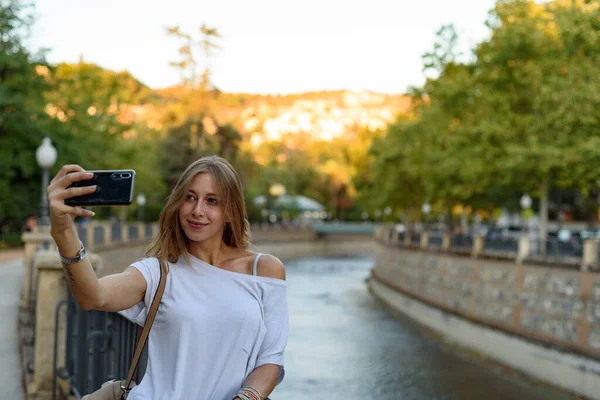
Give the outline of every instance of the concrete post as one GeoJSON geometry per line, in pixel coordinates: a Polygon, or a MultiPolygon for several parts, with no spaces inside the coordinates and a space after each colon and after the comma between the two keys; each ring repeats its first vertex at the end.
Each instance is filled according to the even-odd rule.
{"type": "Polygon", "coordinates": [[[404,236],[404,246],[406,247],[410,247],[411,245],[411,233],[410,229],[406,228],[405,227],[404,236]]]}
{"type": "Polygon", "coordinates": [[[422,232],[421,234],[420,243],[420,247],[424,249],[428,247],[429,239],[429,237],[428,232],[422,232]]]}
{"type": "Polygon", "coordinates": [[[35,287],[37,276],[37,272],[32,263],[32,261],[37,250],[47,242],[51,248],[56,248],[53,240],[49,233],[43,233],[35,231],[33,232],[26,232],[22,234],[22,239],[25,244],[24,247],[24,265],[23,288],[21,294],[21,306],[27,308],[31,307],[30,300],[32,297],[31,289],[35,287]]]}
{"type": "Polygon", "coordinates": [[[121,243],[125,244],[129,242],[129,224],[126,222],[121,225],[121,243]]]}
{"type": "Polygon", "coordinates": [[[449,233],[444,233],[442,239],[442,249],[445,250],[449,250],[451,246],[451,234],[449,233]]]}
{"type": "Polygon", "coordinates": [[[598,239],[593,238],[589,239],[585,239],[583,245],[583,255],[582,259],[581,270],[585,272],[598,264],[598,256],[599,246],[600,240],[598,239]]]}
{"type": "MultiPolygon", "coordinates": [[[[35,267],[39,275],[39,282],[36,306],[35,340],[34,353],[34,374],[32,382],[27,389],[28,395],[37,398],[51,397],[53,369],[55,319],[57,305],[65,299],[67,287],[63,275],[62,266],[58,254],[51,251],[38,251],[35,258],[35,267]]],[[[61,306],[62,314],[59,322],[60,326],[58,334],[61,338],[65,338],[64,306],[61,306]]],[[[57,359],[59,365],[64,365],[64,357],[65,351],[64,342],[58,346],[58,353],[62,356],[57,359]]]]}
{"type": "Polygon", "coordinates": [[[154,239],[157,235],[158,237],[159,231],[159,223],[153,223],[152,226],[152,239],[154,239]]]}
{"type": "MultiPolygon", "coordinates": [[[[384,229],[380,226],[376,226],[374,230],[374,235],[376,240],[380,240],[382,235],[382,229],[384,229]]],[[[253,228],[257,228],[255,227],[253,226],[253,228]]]]}
{"type": "Polygon", "coordinates": [[[138,235],[138,242],[143,242],[145,239],[146,241],[145,233],[146,235],[145,228],[145,223],[141,222],[139,222],[137,223],[138,235]]]}
{"type": "Polygon", "coordinates": [[[112,242],[112,227],[111,223],[107,222],[103,222],[102,224],[104,237],[104,245],[107,246],[111,244],[112,242]]]}
{"type": "Polygon", "coordinates": [[[517,262],[521,262],[525,259],[530,256],[531,252],[531,241],[529,236],[525,234],[521,235],[520,234],[518,246],[517,262]]]}
{"type": "Polygon", "coordinates": [[[481,235],[476,235],[475,234],[473,243],[472,256],[476,257],[482,253],[484,249],[485,243],[485,237],[481,235]]]}
{"type": "Polygon", "coordinates": [[[90,221],[86,224],[85,228],[86,232],[86,243],[83,244],[86,246],[86,249],[90,250],[94,248],[94,231],[95,223],[91,221],[90,221]]]}
{"type": "MultiPolygon", "coordinates": [[[[67,284],[64,278],[62,264],[56,251],[39,251],[36,255],[34,263],[39,275],[39,286],[36,304],[35,340],[34,349],[34,372],[32,381],[27,389],[28,398],[51,398],[53,378],[54,340],[56,325],[56,314],[58,309],[60,313],[58,331],[57,356],[57,367],[65,366],[66,342],[66,303],[60,303],[66,300],[67,290],[67,284]]],[[[102,259],[97,255],[90,253],[88,256],[93,266],[97,270],[102,268],[102,259]]]]}

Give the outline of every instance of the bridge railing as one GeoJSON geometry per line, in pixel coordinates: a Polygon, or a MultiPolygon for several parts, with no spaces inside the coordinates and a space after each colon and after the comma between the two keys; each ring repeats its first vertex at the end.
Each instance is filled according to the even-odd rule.
{"type": "Polygon", "coordinates": [[[546,254],[541,255],[538,242],[525,234],[515,237],[507,237],[486,235],[454,233],[454,234],[431,231],[416,230],[409,226],[405,227],[392,224],[380,224],[375,229],[375,236],[379,238],[384,234],[386,242],[401,247],[470,255],[478,257],[523,261],[540,264],[554,265],[585,270],[592,269],[600,269],[600,239],[594,238],[589,238],[575,244],[561,242],[556,239],[549,238],[546,243],[546,254]]]}
{"type": "MultiPolygon", "coordinates": [[[[77,398],[96,389],[106,380],[125,376],[134,350],[136,325],[117,314],[82,310],[71,296],[64,278],[62,266],[52,239],[47,230],[22,234],[25,248],[21,322],[22,352],[24,359],[28,398],[55,399],[73,395],[77,398]]],[[[79,236],[86,247],[88,258],[99,277],[108,269],[102,252],[129,246],[138,246],[149,242],[159,232],[156,224],[107,222],[93,222],[77,226],[79,236]]],[[[144,371],[143,364],[140,373],[144,371]]]]}

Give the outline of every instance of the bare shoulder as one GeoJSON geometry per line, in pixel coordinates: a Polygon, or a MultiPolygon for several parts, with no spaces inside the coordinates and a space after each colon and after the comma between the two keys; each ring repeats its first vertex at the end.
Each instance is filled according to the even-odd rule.
{"type": "Polygon", "coordinates": [[[257,273],[259,276],[268,277],[274,278],[282,280],[286,280],[286,275],[285,268],[282,262],[276,257],[272,255],[268,254],[263,254],[259,259],[257,267],[257,273]]]}

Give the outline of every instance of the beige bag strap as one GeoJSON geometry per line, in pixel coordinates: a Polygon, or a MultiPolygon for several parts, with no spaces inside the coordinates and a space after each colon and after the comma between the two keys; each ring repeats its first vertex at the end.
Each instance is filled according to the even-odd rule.
{"type": "Polygon", "coordinates": [[[157,290],[152,301],[145,323],[141,331],[136,339],[136,345],[134,355],[129,370],[126,381],[126,384],[121,386],[122,394],[122,399],[131,390],[130,385],[137,370],[140,358],[154,320],[165,289],[167,272],[165,263],[159,260],[160,266],[160,278],[157,290]]]}

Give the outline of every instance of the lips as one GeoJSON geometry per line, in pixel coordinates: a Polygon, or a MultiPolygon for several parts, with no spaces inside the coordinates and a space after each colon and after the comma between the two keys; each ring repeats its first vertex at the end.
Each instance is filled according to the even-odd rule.
{"type": "Polygon", "coordinates": [[[188,224],[189,224],[191,228],[196,229],[201,229],[208,225],[209,224],[204,223],[189,221],[188,219],[188,224]]]}

